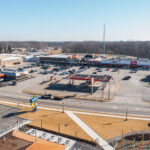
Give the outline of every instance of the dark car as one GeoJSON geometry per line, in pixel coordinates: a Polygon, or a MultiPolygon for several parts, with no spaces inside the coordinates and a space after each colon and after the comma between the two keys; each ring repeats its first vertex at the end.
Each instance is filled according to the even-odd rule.
{"type": "Polygon", "coordinates": [[[16,80],[15,82],[14,80],[12,83],[12,86],[16,86],[17,84],[16,80]]]}
{"type": "Polygon", "coordinates": [[[29,73],[34,73],[34,70],[30,70],[29,73]]]}
{"type": "Polygon", "coordinates": [[[131,76],[127,76],[122,79],[123,80],[128,80],[132,77],[131,76]]]}
{"type": "Polygon", "coordinates": [[[119,70],[117,69],[113,69],[112,72],[117,72],[119,70]]]}
{"type": "Polygon", "coordinates": [[[93,72],[93,74],[97,74],[97,72],[93,72]]]}
{"type": "Polygon", "coordinates": [[[63,100],[63,97],[56,96],[55,95],[53,99],[55,100],[59,100],[59,101],[63,100]]]}
{"type": "Polygon", "coordinates": [[[18,68],[18,71],[23,71],[23,68],[18,68]]]}
{"type": "Polygon", "coordinates": [[[50,99],[51,98],[51,94],[45,94],[41,96],[41,99],[50,99]]]}
{"type": "Polygon", "coordinates": [[[42,69],[48,69],[50,67],[46,66],[42,66],[42,69]]]}

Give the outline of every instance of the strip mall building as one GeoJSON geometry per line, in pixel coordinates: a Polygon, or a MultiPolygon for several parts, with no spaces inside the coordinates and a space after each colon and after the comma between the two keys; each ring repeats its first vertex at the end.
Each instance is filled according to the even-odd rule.
{"type": "Polygon", "coordinates": [[[124,66],[129,67],[139,67],[150,68],[150,61],[149,59],[141,58],[129,58],[119,57],[117,58],[108,59],[102,60],[101,59],[100,64],[104,66],[108,66],[112,67],[110,66],[114,67],[112,66],[117,67],[117,66],[120,67],[126,67],[124,66]]]}

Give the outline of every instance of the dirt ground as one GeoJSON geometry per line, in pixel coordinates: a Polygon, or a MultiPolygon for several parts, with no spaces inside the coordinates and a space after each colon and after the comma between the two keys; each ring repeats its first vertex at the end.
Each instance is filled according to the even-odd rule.
{"type": "Polygon", "coordinates": [[[37,112],[31,112],[32,109],[30,108],[23,108],[22,112],[24,112],[18,117],[21,117],[32,120],[33,121],[29,124],[31,125],[38,126],[36,127],[41,127],[41,119],[42,121],[42,128],[48,129],[54,131],[62,133],[73,136],[77,135],[77,137],[91,141],[93,140],[76,124],[71,118],[70,118],[64,113],[56,111],[42,110],[39,109],[37,112]]]}
{"type": "Polygon", "coordinates": [[[126,133],[138,131],[150,131],[150,127],[148,127],[148,125],[149,121],[138,120],[132,119],[128,119],[128,121],[124,121],[126,120],[122,118],[117,118],[105,117],[89,115],[75,114],[82,120],[90,127],[96,132],[103,138],[106,140],[110,139],[117,136],[121,136],[122,132],[123,129],[125,135],[125,133],[126,133]]]}

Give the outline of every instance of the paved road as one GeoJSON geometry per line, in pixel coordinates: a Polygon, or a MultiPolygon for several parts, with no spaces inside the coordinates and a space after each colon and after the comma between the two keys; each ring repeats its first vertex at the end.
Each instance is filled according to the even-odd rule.
{"type": "MultiPolygon", "coordinates": [[[[79,109],[83,110],[99,112],[111,113],[122,114],[126,114],[128,108],[128,114],[137,115],[139,115],[150,116],[150,106],[141,105],[133,104],[126,104],[112,103],[104,103],[93,101],[82,100],[64,99],[65,108],[79,109]]],[[[58,107],[62,108],[62,104],[63,103],[50,100],[39,100],[39,104],[45,106],[51,106],[58,107]]],[[[3,96],[0,96],[0,99],[19,102],[28,103],[29,103],[29,100],[27,99],[15,98],[3,96]]]]}

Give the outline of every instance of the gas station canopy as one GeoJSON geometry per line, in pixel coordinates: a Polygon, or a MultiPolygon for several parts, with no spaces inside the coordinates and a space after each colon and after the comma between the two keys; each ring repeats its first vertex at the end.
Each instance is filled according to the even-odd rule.
{"type": "Polygon", "coordinates": [[[72,74],[74,75],[70,75],[69,74],[68,79],[77,80],[86,80],[91,81],[93,77],[94,82],[95,81],[106,82],[109,82],[112,77],[113,76],[107,75],[95,75],[81,74],[72,74]]]}

